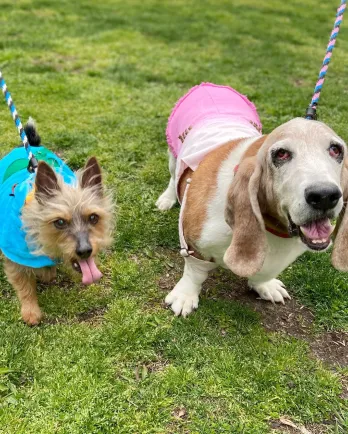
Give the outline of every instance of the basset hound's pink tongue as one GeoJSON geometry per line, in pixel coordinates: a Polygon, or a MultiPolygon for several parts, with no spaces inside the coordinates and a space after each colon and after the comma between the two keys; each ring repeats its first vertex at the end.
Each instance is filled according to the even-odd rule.
{"type": "Polygon", "coordinates": [[[78,261],[79,264],[81,269],[82,275],[82,283],[86,285],[89,285],[95,282],[99,281],[102,276],[102,274],[98,268],[97,267],[93,258],[89,258],[86,260],[82,260],[78,261]]]}
{"type": "Polygon", "coordinates": [[[327,240],[330,236],[334,228],[331,224],[330,220],[328,218],[324,219],[318,220],[299,227],[305,236],[305,237],[311,240],[327,240]]]}

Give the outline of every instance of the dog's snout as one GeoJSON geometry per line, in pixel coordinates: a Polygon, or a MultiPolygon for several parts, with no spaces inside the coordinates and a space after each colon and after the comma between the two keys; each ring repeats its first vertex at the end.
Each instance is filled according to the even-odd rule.
{"type": "Polygon", "coordinates": [[[78,234],[77,238],[76,253],[81,259],[85,259],[89,258],[93,250],[88,237],[88,234],[83,232],[83,233],[78,234]]]}
{"type": "Polygon", "coordinates": [[[342,196],[342,192],[340,190],[336,185],[332,184],[320,184],[313,186],[305,188],[305,198],[307,203],[316,210],[320,210],[325,211],[334,208],[337,204],[339,200],[342,196]]]}
{"type": "Polygon", "coordinates": [[[82,259],[88,259],[90,256],[92,252],[92,247],[90,246],[84,249],[78,248],[76,250],[76,254],[82,259]]]}

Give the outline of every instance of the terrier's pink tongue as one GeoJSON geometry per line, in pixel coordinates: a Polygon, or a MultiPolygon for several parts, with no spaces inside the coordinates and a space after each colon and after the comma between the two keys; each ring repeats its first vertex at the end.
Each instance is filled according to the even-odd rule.
{"type": "Polygon", "coordinates": [[[305,236],[310,239],[325,239],[329,238],[333,230],[333,226],[332,226],[330,221],[328,218],[309,223],[300,227],[305,236]]]}
{"type": "Polygon", "coordinates": [[[98,268],[97,267],[93,258],[89,258],[86,260],[82,260],[78,261],[81,269],[82,275],[82,283],[86,285],[92,284],[93,283],[99,281],[102,276],[102,274],[98,268]]]}

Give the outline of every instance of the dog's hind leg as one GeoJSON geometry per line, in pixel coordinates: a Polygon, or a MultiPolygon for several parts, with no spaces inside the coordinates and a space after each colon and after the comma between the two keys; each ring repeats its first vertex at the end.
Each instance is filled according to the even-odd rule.
{"type": "Polygon", "coordinates": [[[36,289],[36,277],[32,269],[15,263],[6,258],[4,266],[5,272],[9,282],[10,282],[16,291],[19,300],[21,305],[21,315],[23,320],[29,325],[36,325],[40,323],[42,316],[42,314],[38,304],[36,289]]]}
{"type": "Polygon", "coordinates": [[[175,175],[176,163],[176,158],[169,151],[169,170],[171,177],[167,188],[161,195],[158,199],[156,203],[157,208],[162,211],[171,209],[175,205],[176,201],[175,175]]]}
{"type": "Polygon", "coordinates": [[[166,296],[165,302],[172,307],[171,308],[177,317],[180,314],[185,317],[198,307],[199,297],[202,287],[202,285],[208,276],[208,272],[217,267],[216,263],[200,260],[191,256],[189,257],[185,257],[185,264],[183,276],[170,293],[166,296]]]}

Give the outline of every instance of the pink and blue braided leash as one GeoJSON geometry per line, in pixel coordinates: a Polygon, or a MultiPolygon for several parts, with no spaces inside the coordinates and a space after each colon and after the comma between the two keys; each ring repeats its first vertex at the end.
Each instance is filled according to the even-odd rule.
{"type": "Polygon", "coordinates": [[[326,52],[319,75],[318,80],[315,86],[314,93],[310,104],[307,110],[305,115],[306,119],[317,119],[316,110],[328,68],[332,55],[332,51],[333,51],[343,18],[344,13],[346,8],[346,4],[347,0],[341,0],[341,3],[337,10],[336,17],[333,30],[332,30],[326,52]]]}
{"type": "Polygon", "coordinates": [[[29,172],[34,172],[38,166],[38,162],[33,154],[27,137],[23,126],[21,122],[17,111],[12,99],[10,92],[9,92],[1,71],[0,72],[0,87],[6,101],[6,103],[10,111],[23,145],[27,152],[29,163],[28,168],[29,172]]]}

